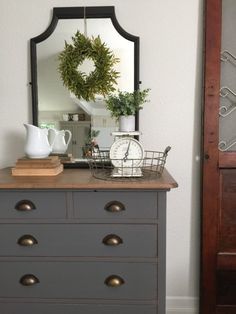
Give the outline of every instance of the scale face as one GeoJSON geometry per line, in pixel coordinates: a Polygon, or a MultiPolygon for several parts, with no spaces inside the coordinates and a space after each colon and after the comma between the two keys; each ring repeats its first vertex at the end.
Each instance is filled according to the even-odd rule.
{"type": "Polygon", "coordinates": [[[142,146],[139,141],[131,137],[121,137],[112,144],[110,151],[110,158],[113,165],[115,167],[112,174],[113,177],[138,177],[142,176],[141,166],[143,161],[144,155],[144,151],[142,146]]]}

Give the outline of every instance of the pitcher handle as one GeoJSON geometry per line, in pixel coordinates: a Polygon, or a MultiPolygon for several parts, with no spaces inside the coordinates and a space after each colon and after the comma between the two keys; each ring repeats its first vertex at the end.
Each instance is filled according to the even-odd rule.
{"type": "Polygon", "coordinates": [[[54,132],[54,137],[52,141],[52,143],[50,143],[51,150],[53,146],[56,139],[56,130],[53,128],[49,128],[47,129],[48,131],[51,130],[54,132]]]}
{"type": "Polygon", "coordinates": [[[67,132],[69,136],[69,137],[66,143],[67,147],[68,145],[69,144],[72,137],[72,134],[70,130],[64,130],[66,134],[67,132]]]}

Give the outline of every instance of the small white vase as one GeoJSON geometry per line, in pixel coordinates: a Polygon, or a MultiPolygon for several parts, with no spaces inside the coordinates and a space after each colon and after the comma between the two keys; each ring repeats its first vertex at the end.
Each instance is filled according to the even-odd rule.
{"type": "MultiPolygon", "coordinates": [[[[42,129],[36,126],[29,124],[23,124],[26,129],[26,135],[25,152],[26,156],[30,158],[44,158],[48,157],[52,150],[52,145],[49,144],[48,137],[48,129],[44,128],[45,129],[42,129]]],[[[53,128],[52,130],[54,132],[55,132],[53,128]]]]}
{"type": "Polygon", "coordinates": [[[135,116],[133,115],[129,115],[131,116],[120,116],[119,119],[119,131],[126,132],[130,132],[135,131],[135,116]]]}
{"type": "Polygon", "coordinates": [[[72,137],[72,134],[70,130],[60,130],[50,129],[49,132],[49,141],[50,145],[52,142],[52,153],[58,154],[62,154],[66,153],[69,144],[72,137]],[[66,142],[66,133],[68,134],[68,138],[66,142]],[[51,132],[54,131],[53,133],[51,132]]]}

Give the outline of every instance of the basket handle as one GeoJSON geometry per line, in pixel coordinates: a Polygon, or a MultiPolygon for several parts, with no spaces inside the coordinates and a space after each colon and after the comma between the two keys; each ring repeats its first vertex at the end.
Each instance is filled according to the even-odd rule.
{"type": "Polygon", "coordinates": [[[170,145],[169,147],[168,145],[164,151],[163,155],[166,157],[168,154],[168,153],[171,149],[170,145]]]}

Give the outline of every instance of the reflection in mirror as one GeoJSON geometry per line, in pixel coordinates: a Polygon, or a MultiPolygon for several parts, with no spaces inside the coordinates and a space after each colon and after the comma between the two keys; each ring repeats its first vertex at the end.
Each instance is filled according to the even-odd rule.
{"type": "MultiPolygon", "coordinates": [[[[84,18],[75,18],[74,13],[72,18],[66,18],[60,17],[54,27],[53,31],[47,32],[47,36],[43,36],[45,33],[31,40],[32,82],[34,123],[41,127],[54,128],[58,130],[69,130],[72,134],[72,138],[68,146],[66,153],[72,154],[74,162],[79,162],[84,156],[83,146],[91,139],[91,134],[96,134],[96,142],[101,149],[109,148],[114,140],[110,133],[118,130],[116,121],[111,117],[109,112],[105,106],[104,97],[100,95],[96,96],[95,101],[86,101],[82,99],[78,99],[64,86],[58,70],[59,61],[57,56],[64,50],[65,42],[72,43],[72,37],[79,30],[82,34],[85,30],[84,18]],[[45,38],[41,39],[40,36],[45,38]]],[[[109,18],[103,18],[100,13],[98,19],[93,12],[93,18],[86,18],[86,32],[88,37],[95,37],[100,36],[101,39],[120,61],[115,66],[115,70],[119,72],[119,77],[117,80],[116,90],[128,91],[131,92],[138,87],[138,71],[137,67],[138,47],[138,38],[128,34],[121,29],[114,16],[109,18]],[[124,37],[131,37],[128,39],[124,37]]],[[[86,59],[79,67],[79,71],[83,71],[87,75],[92,71],[94,66],[92,61],[86,59]]],[[[110,11],[114,14],[114,7],[97,7],[101,14],[101,8],[110,11]]],[[[87,17],[89,17],[89,9],[96,13],[96,7],[87,8],[87,17]]],[[[63,13],[63,8],[55,8],[54,11],[54,21],[57,10],[63,13]]],[[[64,8],[65,9],[78,10],[79,14],[83,8],[64,8]]]]}

